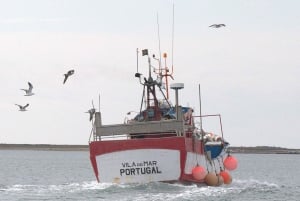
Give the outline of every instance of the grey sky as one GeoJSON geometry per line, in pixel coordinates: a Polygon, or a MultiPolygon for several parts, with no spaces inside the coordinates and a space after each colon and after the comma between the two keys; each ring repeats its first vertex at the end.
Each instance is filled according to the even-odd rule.
{"type": "MultiPolygon", "coordinates": [[[[101,94],[101,110],[104,123],[122,123],[128,111],[139,109],[142,90],[134,76],[136,68],[136,48],[148,48],[151,53],[158,55],[157,24],[157,12],[159,17],[161,42],[161,50],[168,53],[168,65],[171,65],[172,8],[173,0],[156,0],[152,1],[140,0],[117,1],[49,0],[1,1],[0,14],[0,81],[2,98],[0,104],[0,143],[87,144],[91,127],[86,111],[91,107],[91,99],[98,106],[98,94],[101,94]],[[20,89],[26,87],[29,80],[33,84],[36,95],[27,98],[20,89]],[[75,74],[63,85],[63,74],[71,69],[75,69],[75,74]],[[16,104],[24,105],[30,103],[27,112],[19,112],[16,104]]],[[[196,114],[199,114],[198,84],[201,84],[203,113],[221,113],[225,138],[234,146],[252,146],[263,145],[299,148],[300,85],[299,80],[300,24],[299,1],[254,0],[210,1],[189,0],[183,1],[175,0],[174,75],[176,82],[185,82],[185,89],[180,92],[180,103],[194,107],[196,114]],[[224,23],[227,27],[220,29],[214,29],[207,27],[215,23],[224,23]]],[[[140,69],[146,73],[147,60],[140,57],[140,69]]],[[[170,100],[174,102],[173,93],[170,100]]]]}

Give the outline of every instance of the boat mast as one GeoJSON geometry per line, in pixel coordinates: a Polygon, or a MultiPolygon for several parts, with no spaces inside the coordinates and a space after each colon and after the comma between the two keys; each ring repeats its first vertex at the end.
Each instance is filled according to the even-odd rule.
{"type": "Polygon", "coordinates": [[[155,90],[156,85],[156,81],[153,80],[151,73],[151,60],[149,56],[148,57],[149,71],[149,75],[148,79],[146,83],[147,89],[147,108],[148,116],[147,114],[148,120],[160,120],[161,118],[158,102],[156,95],[156,88],[155,90]],[[151,106],[151,102],[152,100],[154,104],[152,105],[151,106]],[[152,94],[152,98],[151,96],[152,94]]]}
{"type": "MultiPolygon", "coordinates": [[[[148,62],[148,78],[144,77],[143,76],[143,81],[142,78],[142,74],[141,74],[137,72],[134,77],[138,77],[140,81],[140,83],[144,86],[143,95],[142,99],[143,99],[145,92],[145,87],[147,91],[146,104],[146,111],[144,111],[142,115],[146,121],[160,120],[161,119],[161,115],[158,102],[156,95],[156,90],[155,88],[158,84],[156,80],[153,80],[151,72],[152,65],[151,64],[151,58],[150,58],[148,53],[148,49],[143,49],[142,52],[142,56],[147,56],[148,62]]],[[[142,113],[142,111],[139,112],[142,113]]]]}

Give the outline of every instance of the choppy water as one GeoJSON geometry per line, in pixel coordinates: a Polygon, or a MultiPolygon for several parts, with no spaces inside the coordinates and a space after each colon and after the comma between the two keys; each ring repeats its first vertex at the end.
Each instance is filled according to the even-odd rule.
{"type": "Polygon", "coordinates": [[[127,201],[136,200],[140,201],[147,200],[171,200],[175,201],[190,200],[204,200],[252,201],[264,200],[277,201],[298,201],[300,197],[300,180],[299,175],[300,155],[263,155],[243,154],[235,155],[239,161],[239,165],[238,169],[232,172],[233,182],[230,186],[213,187],[190,185],[159,183],[118,185],[116,184],[98,184],[95,180],[89,159],[89,153],[72,151],[68,152],[56,151],[14,151],[0,150],[0,201],[12,201],[16,200],[20,201],[29,200],[86,200],[90,201],[95,200],[118,200],[127,201]]]}

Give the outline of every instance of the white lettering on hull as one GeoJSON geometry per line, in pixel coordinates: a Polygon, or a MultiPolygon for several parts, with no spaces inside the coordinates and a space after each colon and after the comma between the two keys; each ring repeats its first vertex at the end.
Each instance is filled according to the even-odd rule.
{"type": "Polygon", "coordinates": [[[136,150],[131,150],[121,151],[100,155],[96,157],[100,181],[103,182],[126,183],[140,183],[154,181],[166,181],[175,180],[179,179],[181,171],[180,166],[180,153],[178,150],[156,149],[140,149],[136,150]]]}
{"type": "Polygon", "coordinates": [[[136,175],[153,174],[162,174],[162,172],[158,169],[157,165],[156,167],[150,167],[134,168],[120,169],[120,176],[127,175],[136,175]]]}

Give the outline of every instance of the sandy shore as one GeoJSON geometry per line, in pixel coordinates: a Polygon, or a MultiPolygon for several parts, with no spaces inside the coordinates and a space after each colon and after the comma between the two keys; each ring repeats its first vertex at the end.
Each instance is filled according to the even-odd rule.
{"type": "MultiPolygon", "coordinates": [[[[88,145],[62,145],[42,144],[0,144],[0,150],[27,150],[56,151],[89,151],[89,149],[88,145]]],[[[300,149],[291,149],[278,147],[262,146],[258,146],[256,147],[230,147],[230,151],[233,153],[243,153],[248,154],[246,153],[257,154],[300,154],[300,149]]]]}

